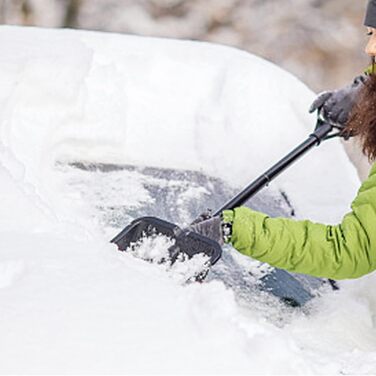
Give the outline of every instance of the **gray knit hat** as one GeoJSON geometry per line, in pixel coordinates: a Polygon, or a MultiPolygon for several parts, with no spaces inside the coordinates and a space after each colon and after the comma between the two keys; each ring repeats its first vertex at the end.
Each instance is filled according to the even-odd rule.
{"type": "Polygon", "coordinates": [[[376,0],[369,0],[368,3],[366,14],[365,18],[364,25],[369,27],[376,28],[376,0]]]}

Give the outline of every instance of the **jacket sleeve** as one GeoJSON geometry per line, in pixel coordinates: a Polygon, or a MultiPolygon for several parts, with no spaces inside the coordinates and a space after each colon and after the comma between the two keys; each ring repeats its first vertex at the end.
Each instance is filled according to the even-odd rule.
{"type": "Polygon", "coordinates": [[[362,184],[355,199],[351,205],[351,212],[345,215],[341,223],[337,225],[327,225],[311,222],[307,220],[299,221],[283,218],[271,218],[262,213],[254,211],[245,207],[241,207],[223,212],[223,221],[232,223],[232,231],[231,242],[235,249],[244,254],[273,266],[294,272],[335,279],[348,279],[362,276],[376,270],[376,163],[372,168],[368,179],[362,184]]]}

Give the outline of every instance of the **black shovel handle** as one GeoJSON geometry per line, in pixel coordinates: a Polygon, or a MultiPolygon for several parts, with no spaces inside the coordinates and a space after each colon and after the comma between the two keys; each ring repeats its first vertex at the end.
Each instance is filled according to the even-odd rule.
{"type": "Polygon", "coordinates": [[[255,180],[246,187],[238,194],[230,200],[214,213],[214,216],[218,216],[225,210],[233,209],[242,205],[249,199],[257,193],[293,163],[313,147],[319,145],[329,134],[333,130],[333,126],[319,120],[319,125],[313,133],[309,135],[308,139],[303,142],[255,180]]]}

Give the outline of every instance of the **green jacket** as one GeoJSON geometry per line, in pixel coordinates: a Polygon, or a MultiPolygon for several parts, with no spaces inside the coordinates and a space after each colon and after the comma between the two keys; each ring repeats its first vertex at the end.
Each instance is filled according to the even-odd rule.
{"type": "Polygon", "coordinates": [[[232,223],[232,234],[230,242],[241,253],[279,268],[294,272],[335,279],[342,279],[357,278],[376,270],[376,164],[374,164],[368,178],[361,186],[355,199],[351,205],[352,211],[345,215],[341,223],[337,225],[327,225],[315,223],[307,220],[299,221],[283,218],[271,218],[262,213],[254,211],[245,207],[241,207],[223,212],[224,222],[232,223]]]}

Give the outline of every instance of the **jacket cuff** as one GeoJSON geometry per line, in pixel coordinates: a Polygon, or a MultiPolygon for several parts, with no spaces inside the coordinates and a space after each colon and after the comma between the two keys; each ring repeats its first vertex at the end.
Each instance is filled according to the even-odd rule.
{"type": "Polygon", "coordinates": [[[225,223],[232,223],[234,219],[234,211],[232,210],[224,210],[222,213],[222,222],[225,223]]]}

